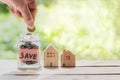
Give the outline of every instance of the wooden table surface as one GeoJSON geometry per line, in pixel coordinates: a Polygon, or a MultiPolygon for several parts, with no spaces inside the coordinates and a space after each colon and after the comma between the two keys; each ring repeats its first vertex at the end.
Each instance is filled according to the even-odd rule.
{"type": "Polygon", "coordinates": [[[87,60],[77,61],[76,63],[76,67],[73,67],[69,68],[71,67],[65,68],[61,67],[55,68],[44,68],[43,65],[41,65],[42,67],[41,66],[40,70],[34,71],[31,70],[21,71],[17,69],[17,61],[15,60],[0,60],[0,80],[120,80],[120,61],[85,61],[87,60]]]}

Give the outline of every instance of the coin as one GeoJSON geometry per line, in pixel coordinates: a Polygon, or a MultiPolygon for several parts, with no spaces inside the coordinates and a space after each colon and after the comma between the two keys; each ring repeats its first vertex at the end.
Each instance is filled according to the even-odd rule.
{"type": "Polygon", "coordinates": [[[35,31],[35,27],[34,26],[31,30],[28,26],[27,29],[29,32],[34,32],[35,31]]]}
{"type": "Polygon", "coordinates": [[[25,63],[28,65],[34,64],[38,62],[36,61],[26,61],[25,63]]]}

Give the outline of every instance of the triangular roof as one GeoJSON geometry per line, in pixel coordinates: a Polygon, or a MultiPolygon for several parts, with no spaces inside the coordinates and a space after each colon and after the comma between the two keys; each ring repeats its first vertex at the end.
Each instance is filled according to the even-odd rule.
{"type": "Polygon", "coordinates": [[[54,51],[58,52],[56,48],[55,48],[53,44],[52,44],[48,45],[48,46],[44,51],[44,53],[50,49],[50,48],[56,50],[54,51]]]}
{"type": "Polygon", "coordinates": [[[67,54],[69,54],[67,53],[74,55],[72,56],[76,56],[70,51],[68,50],[63,50],[63,54],[61,55],[67,54]]]}

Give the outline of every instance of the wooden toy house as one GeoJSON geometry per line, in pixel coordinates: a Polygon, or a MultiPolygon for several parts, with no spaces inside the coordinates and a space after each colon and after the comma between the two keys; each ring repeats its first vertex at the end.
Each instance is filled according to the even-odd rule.
{"type": "Polygon", "coordinates": [[[64,50],[62,55],[61,56],[61,66],[64,67],[74,67],[75,65],[75,55],[71,52],[68,50],[64,50]]]}
{"type": "Polygon", "coordinates": [[[47,67],[57,67],[58,65],[58,52],[56,48],[51,44],[52,45],[50,45],[45,49],[44,54],[44,66],[47,67]]]}

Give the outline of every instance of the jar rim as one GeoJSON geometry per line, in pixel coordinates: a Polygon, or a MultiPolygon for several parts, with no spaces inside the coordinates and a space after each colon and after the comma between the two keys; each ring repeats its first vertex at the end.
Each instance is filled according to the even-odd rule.
{"type": "Polygon", "coordinates": [[[29,33],[20,35],[19,41],[22,42],[29,41],[33,42],[31,41],[35,42],[39,42],[40,40],[38,35],[36,34],[30,33],[28,34],[29,33]]]}

